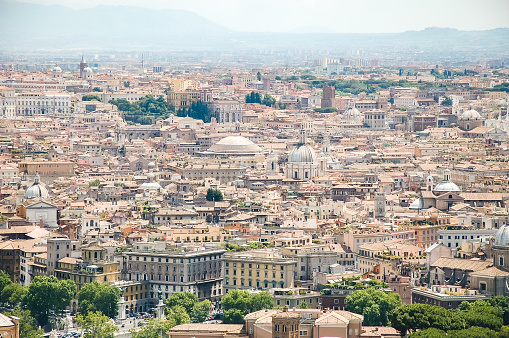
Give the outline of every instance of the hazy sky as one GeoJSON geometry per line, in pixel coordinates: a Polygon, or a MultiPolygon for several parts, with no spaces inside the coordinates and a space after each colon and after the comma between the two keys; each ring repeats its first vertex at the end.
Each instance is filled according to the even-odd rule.
{"type": "Polygon", "coordinates": [[[74,8],[92,7],[99,4],[112,5],[129,5],[161,9],[184,9],[192,11],[229,28],[240,31],[273,32],[304,31],[325,31],[345,33],[398,32],[409,30],[419,30],[429,27],[448,27],[466,30],[481,30],[502,27],[509,27],[509,0],[341,0],[25,0],[23,1],[44,4],[59,4],[74,8]]]}

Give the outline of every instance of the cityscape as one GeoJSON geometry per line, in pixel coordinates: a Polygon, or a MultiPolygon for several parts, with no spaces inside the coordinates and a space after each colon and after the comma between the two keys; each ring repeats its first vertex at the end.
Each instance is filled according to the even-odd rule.
{"type": "Polygon", "coordinates": [[[26,2],[0,0],[0,338],[402,338],[509,338],[509,39],[508,2],[489,0],[484,4],[445,0],[441,14],[415,1],[390,0],[383,9],[376,0],[347,1],[207,1],[144,2],[37,0],[26,2]],[[362,25],[354,25],[363,6],[367,6],[362,25]],[[331,21],[335,14],[348,12],[354,16],[331,21]]]}

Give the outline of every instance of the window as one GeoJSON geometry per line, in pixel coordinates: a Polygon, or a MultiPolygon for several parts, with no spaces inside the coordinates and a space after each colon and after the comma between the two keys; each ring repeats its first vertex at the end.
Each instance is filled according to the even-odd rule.
{"type": "Polygon", "coordinates": [[[505,257],[501,256],[499,258],[499,265],[503,267],[504,265],[504,258],[505,257]]]}

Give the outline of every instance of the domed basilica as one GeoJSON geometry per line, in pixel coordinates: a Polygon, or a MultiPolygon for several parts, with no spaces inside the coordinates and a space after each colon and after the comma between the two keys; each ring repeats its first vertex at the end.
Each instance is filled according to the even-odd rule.
{"type": "Polygon", "coordinates": [[[320,176],[325,171],[327,163],[327,159],[323,157],[318,158],[313,148],[307,143],[307,139],[305,131],[302,129],[299,142],[296,146],[290,153],[288,157],[288,162],[286,168],[286,177],[303,181],[308,181],[315,177],[320,176]]]}
{"type": "Polygon", "coordinates": [[[478,290],[483,293],[495,296],[509,296],[509,224],[504,224],[496,233],[492,244],[493,266],[483,270],[474,272],[471,275],[471,280],[470,287],[478,290]]]}

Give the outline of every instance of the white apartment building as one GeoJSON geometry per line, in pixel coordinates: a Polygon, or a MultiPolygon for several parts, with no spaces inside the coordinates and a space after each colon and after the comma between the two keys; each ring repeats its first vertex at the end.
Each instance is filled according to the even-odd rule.
{"type": "Polygon", "coordinates": [[[4,86],[0,86],[0,118],[13,119],[16,115],[16,95],[15,90],[4,86]]]}
{"type": "Polygon", "coordinates": [[[16,116],[26,116],[43,115],[53,113],[71,113],[71,97],[69,94],[59,93],[25,92],[27,93],[17,93],[16,98],[16,116]]]}
{"type": "Polygon", "coordinates": [[[407,96],[400,96],[394,98],[394,105],[400,107],[408,107],[417,106],[417,99],[416,101],[415,97],[407,96]]]}
{"type": "Polygon", "coordinates": [[[462,242],[467,241],[481,241],[486,238],[490,238],[494,236],[497,230],[495,229],[482,229],[468,228],[466,229],[454,230],[442,229],[438,230],[439,237],[439,241],[448,247],[455,251],[457,247],[460,247],[462,242]]]}

